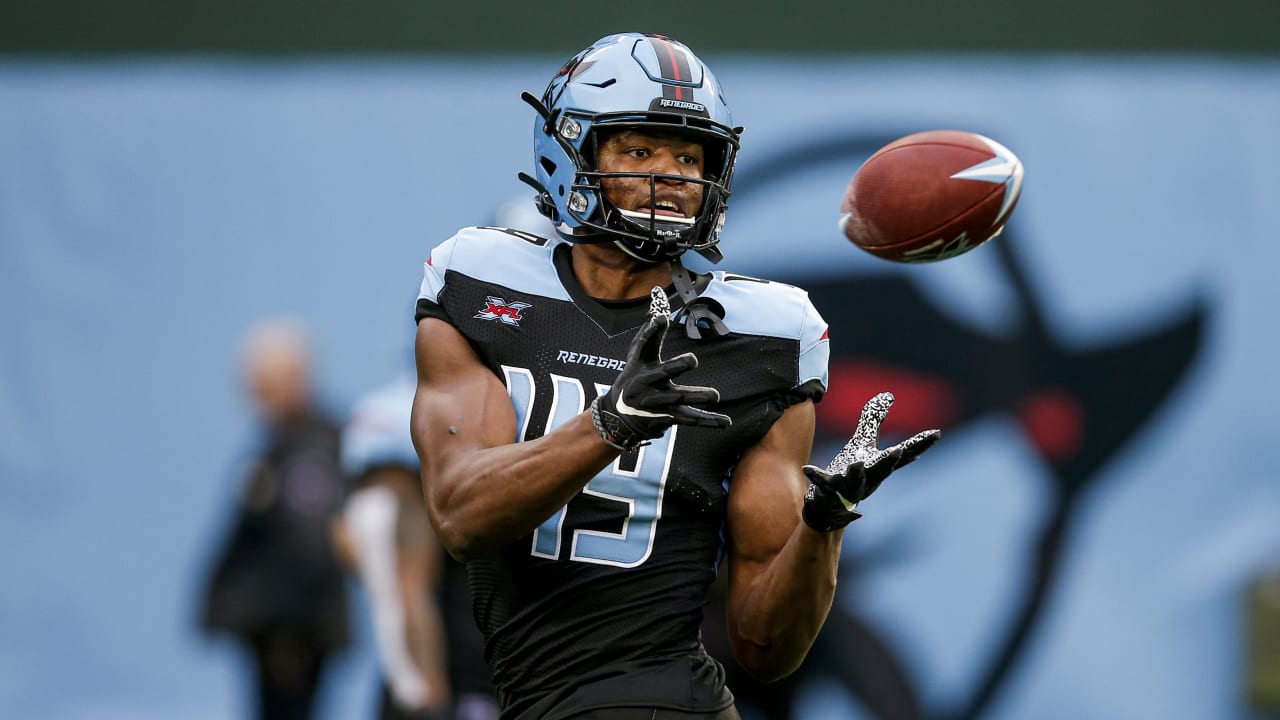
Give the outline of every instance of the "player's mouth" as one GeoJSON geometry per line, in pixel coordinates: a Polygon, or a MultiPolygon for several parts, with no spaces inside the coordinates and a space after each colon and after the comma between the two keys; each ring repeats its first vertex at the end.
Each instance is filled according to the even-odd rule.
{"type": "Polygon", "coordinates": [[[618,209],[625,216],[634,220],[646,222],[659,218],[666,222],[674,222],[684,224],[690,224],[694,223],[694,218],[684,215],[676,204],[668,201],[660,201],[653,208],[647,205],[639,207],[635,210],[618,209]]]}
{"type": "MultiPolygon", "coordinates": [[[[680,210],[679,206],[674,202],[666,200],[659,200],[656,205],[652,208],[652,214],[669,217],[678,217],[682,218],[686,216],[680,210]]],[[[643,212],[648,212],[651,208],[648,206],[642,206],[639,210],[643,212]]]]}

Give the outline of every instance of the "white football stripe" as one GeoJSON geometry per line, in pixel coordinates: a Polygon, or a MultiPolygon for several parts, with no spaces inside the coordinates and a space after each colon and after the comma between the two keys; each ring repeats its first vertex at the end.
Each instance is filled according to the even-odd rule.
{"type": "Polygon", "coordinates": [[[995,157],[951,175],[952,179],[973,180],[1003,184],[1005,189],[1002,205],[993,223],[997,225],[1004,220],[1010,209],[1019,196],[1023,179],[1023,168],[1019,159],[1007,148],[990,138],[973,133],[991,149],[995,157]]]}

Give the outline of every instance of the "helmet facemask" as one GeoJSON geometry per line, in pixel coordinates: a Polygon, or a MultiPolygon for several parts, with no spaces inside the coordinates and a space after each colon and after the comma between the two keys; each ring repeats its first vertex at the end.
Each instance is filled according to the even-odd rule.
{"type": "MultiPolygon", "coordinates": [[[[577,216],[578,222],[587,229],[586,235],[605,235],[604,241],[612,241],[630,255],[644,261],[653,262],[674,260],[690,249],[701,252],[714,263],[721,258],[716,246],[723,225],[729,190],[719,179],[727,175],[726,161],[734,153],[722,136],[707,132],[671,131],[675,123],[657,122],[614,124],[596,122],[591,136],[585,144],[593,168],[579,173],[580,182],[575,183],[572,191],[584,196],[591,192],[599,199],[596,219],[577,216]],[[704,155],[704,173],[702,177],[655,173],[599,170],[598,158],[603,138],[626,129],[654,135],[673,135],[702,146],[704,155]],[[667,183],[701,186],[700,205],[686,217],[658,213],[658,184],[667,183]],[[648,210],[631,210],[620,207],[609,197],[606,185],[609,179],[637,178],[646,182],[649,193],[648,210]]],[[[574,213],[574,202],[571,196],[568,210],[574,213]]]]}

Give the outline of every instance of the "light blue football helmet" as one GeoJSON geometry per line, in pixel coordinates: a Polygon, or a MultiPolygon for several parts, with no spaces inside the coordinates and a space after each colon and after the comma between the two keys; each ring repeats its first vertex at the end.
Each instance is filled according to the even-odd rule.
{"type": "Polygon", "coordinates": [[[623,33],[604,37],[575,56],[554,76],[540,99],[527,92],[521,96],[539,112],[534,125],[534,154],[536,179],[522,172],[520,178],[538,191],[537,206],[566,240],[581,243],[613,242],[636,258],[653,262],[675,259],[693,249],[714,263],[722,257],[716,246],[724,220],[742,128],[734,126],[718,82],[707,66],[682,43],[654,34],[623,33]],[[679,133],[702,143],[705,154],[704,179],[645,174],[652,184],[664,178],[703,184],[703,205],[693,218],[673,218],[651,213],[619,210],[605,196],[600,183],[602,177],[637,177],[635,173],[601,173],[596,170],[597,145],[602,130],[624,128],[679,133]]]}

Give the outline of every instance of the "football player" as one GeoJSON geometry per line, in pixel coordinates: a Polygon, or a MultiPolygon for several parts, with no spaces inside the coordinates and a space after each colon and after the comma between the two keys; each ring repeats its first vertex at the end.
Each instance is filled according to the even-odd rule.
{"type": "Polygon", "coordinates": [[[802,662],[832,603],[843,529],[860,515],[853,509],[893,471],[917,458],[939,435],[929,430],[887,449],[877,448],[878,427],[893,399],[887,392],[869,401],[855,436],[825,470],[808,464],[815,421],[814,406],[827,386],[828,328],[803,291],[790,286],[723,272],[693,273],[681,261],[690,250],[715,263],[740,140],[716,77],[684,44],[662,36],[626,33],[604,37],[564,64],[540,97],[524,96],[537,112],[533,127],[535,204],[555,225],[555,238],[499,228],[466,228],[430,251],[417,305],[418,383],[412,421],[430,519],[447,551],[468,563],[476,619],[486,637],[486,654],[505,719],[738,718],[721,664],[707,654],[698,637],[707,591],[723,561],[728,580],[728,627],[735,659],[765,681],[786,676],[802,662]]]}

